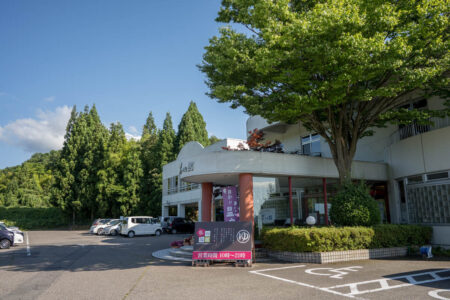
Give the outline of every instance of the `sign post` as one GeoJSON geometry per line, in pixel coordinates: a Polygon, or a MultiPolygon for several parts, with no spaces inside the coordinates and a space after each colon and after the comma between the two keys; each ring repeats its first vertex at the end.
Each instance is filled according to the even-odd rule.
{"type": "Polygon", "coordinates": [[[213,261],[231,261],[248,266],[252,263],[252,222],[198,222],[195,224],[194,247],[192,259],[194,267],[199,264],[208,265],[213,261]]]}

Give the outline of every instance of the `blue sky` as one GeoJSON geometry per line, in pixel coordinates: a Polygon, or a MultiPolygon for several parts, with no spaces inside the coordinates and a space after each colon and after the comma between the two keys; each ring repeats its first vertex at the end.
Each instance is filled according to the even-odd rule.
{"type": "Polygon", "coordinates": [[[171,112],[175,128],[191,100],[195,101],[207,124],[208,132],[222,138],[227,137],[244,138],[246,116],[242,109],[232,110],[228,104],[220,104],[204,95],[207,90],[204,76],[195,66],[201,62],[204,49],[211,37],[218,34],[218,28],[223,25],[214,21],[220,6],[220,0],[177,1],[173,0],[153,1],[17,1],[0,1],[0,168],[20,164],[35,152],[42,152],[60,147],[68,114],[73,104],[81,111],[85,105],[96,105],[102,121],[108,126],[112,122],[120,121],[129,134],[139,135],[149,111],[153,112],[157,125],[161,128],[166,112],[171,112]]]}

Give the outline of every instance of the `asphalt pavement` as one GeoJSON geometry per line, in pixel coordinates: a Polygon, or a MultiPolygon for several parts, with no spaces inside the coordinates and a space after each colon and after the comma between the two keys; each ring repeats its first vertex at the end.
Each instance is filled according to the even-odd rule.
{"type": "Polygon", "coordinates": [[[94,236],[82,231],[32,231],[27,233],[29,240],[29,251],[26,244],[0,251],[0,299],[154,299],[339,299],[351,298],[364,299],[450,299],[450,261],[427,261],[420,258],[409,258],[359,261],[324,265],[310,264],[287,264],[274,261],[254,264],[253,268],[234,267],[229,264],[220,264],[209,267],[192,267],[189,263],[181,262],[163,261],[152,257],[152,252],[169,247],[171,241],[183,239],[186,235],[171,235],[135,237],[136,238],[94,236]]]}

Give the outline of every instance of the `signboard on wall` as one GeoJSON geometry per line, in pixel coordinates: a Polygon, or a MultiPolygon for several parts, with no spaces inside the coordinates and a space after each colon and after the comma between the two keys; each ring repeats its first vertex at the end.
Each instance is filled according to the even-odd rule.
{"type": "Polygon", "coordinates": [[[262,221],[262,224],[273,224],[275,220],[275,208],[264,208],[266,209],[261,209],[259,215],[262,221]]]}
{"type": "Polygon", "coordinates": [[[192,258],[195,260],[252,260],[252,222],[195,222],[194,249],[192,258]]]}
{"type": "Polygon", "coordinates": [[[224,217],[224,221],[227,222],[235,222],[239,221],[239,202],[237,198],[237,191],[236,186],[226,186],[228,187],[223,187],[221,190],[223,199],[224,217]]]}

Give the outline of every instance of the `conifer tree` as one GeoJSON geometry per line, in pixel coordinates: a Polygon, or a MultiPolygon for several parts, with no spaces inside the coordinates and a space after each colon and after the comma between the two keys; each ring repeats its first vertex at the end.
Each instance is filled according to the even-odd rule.
{"type": "Polygon", "coordinates": [[[86,132],[84,137],[83,150],[80,154],[81,171],[79,173],[79,191],[80,201],[83,201],[88,212],[91,220],[95,217],[98,209],[97,199],[98,191],[97,185],[99,180],[98,173],[101,170],[106,151],[106,146],[108,131],[101,122],[96,109],[95,105],[90,110],[86,105],[85,110],[81,117],[85,118],[86,128],[86,132]]]}
{"type": "Polygon", "coordinates": [[[74,106],[66,131],[65,140],[61,154],[59,163],[56,164],[54,187],[52,190],[52,196],[53,202],[67,212],[72,213],[73,222],[78,214],[82,218],[88,217],[93,218],[96,213],[98,208],[97,201],[98,189],[97,185],[99,180],[98,174],[102,166],[105,153],[105,143],[108,132],[101,122],[94,104],[91,110],[87,105],[82,113],[77,113],[74,106]]]}
{"type": "Polygon", "coordinates": [[[159,168],[158,155],[156,147],[157,147],[159,136],[159,132],[155,124],[152,112],[150,112],[145,124],[143,127],[142,136],[140,141],[141,151],[140,155],[142,166],[142,170],[143,174],[141,180],[140,196],[141,200],[139,210],[144,213],[150,213],[150,207],[152,190],[158,187],[154,187],[153,173],[158,172],[159,168]]]}
{"type": "Polygon", "coordinates": [[[166,117],[163,124],[163,128],[159,135],[159,139],[157,147],[158,157],[159,166],[158,167],[160,171],[162,171],[162,167],[166,164],[174,160],[176,156],[175,148],[176,136],[173,126],[171,116],[169,112],[167,112],[166,117]]]}
{"type": "Polygon", "coordinates": [[[59,162],[55,164],[55,177],[51,200],[53,204],[59,207],[64,211],[72,215],[72,220],[75,224],[76,215],[81,211],[82,204],[77,195],[77,189],[75,189],[75,175],[79,168],[78,166],[76,157],[80,150],[82,137],[80,134],[81,115],[76,111],[76,106],[74,106],[72,110],[70,119],[66,128],[65,140],[62,148],[59,162]]]}
{"type": "MultiPolygon", "coordinates": [[[[121,167],[122,185],[125,192],[119,200],[120,206],[120,215],[124,216],[129,215],[139,206],[140,198],[140,184],[142,176],[143,175],[140,157],[140,146],[136,141],[131,140],[126,143],[123,153],[121,167]]],[[[154,214],[156,216],[160,214],[154,214]]]]}
{"type": "Polygon", "coordinates": [[[163,129],[159,133],[158,142],[156,146],[156,161],[157,163],[155,167],[149,174],[149,179],[151,183],[152,188],[150,194],[147,211],[150,214],[155,216],[161,214],[162,188],[162,167],[169,162],[173,161],[175,159],[174,148],[174,144],[176,136],[175,132],[173,128],[171,116],[169,112],[167,112],[166,117],[163,124],[163,129]]]}
{"type": "Polygon", "coordinates": [[[188,109],[182,118],[178,127],[178,131],[175,145],[175,150],[176,156],[185,144],[191,141],[197,141],[205,147],[209,145],[209,141],[208,134],[206,128],[206,124],[195,103],[196,102],[191,101],[188,109]]]}
{"type": "Polygon", "coordinates": [[[109,138],[107,143],[106,152],[101,169],[98,173],[99,180],[97,185],[98,191],[97,198],[98,210],[99,216],[114,216],[116,217],[120,215],[120,203],[119,199],[121,199],[125,193],[122,183],[121,176],[121,167],[124,148],[127,142],[123,128],[120,123],[114,123],[110,125],[109,138]]]}

